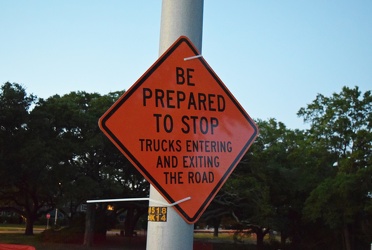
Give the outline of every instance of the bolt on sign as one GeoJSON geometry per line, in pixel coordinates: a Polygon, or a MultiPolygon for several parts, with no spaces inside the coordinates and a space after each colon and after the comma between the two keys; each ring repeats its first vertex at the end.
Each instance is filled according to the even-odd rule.
{"type": "Polygon", "coordinates": [[[190,199],[174,206],[177,212],[190,224],[196,222],[220,189],[255,139],[258,134],[258,128],[254,122],[207,63],[187,37],[181,36],[139,79],[131,88],[126,91],[100,119],[99,124],[101,129],[105,134],[142,174],[162,195],[170,204],[189,197],[190,199]]]}

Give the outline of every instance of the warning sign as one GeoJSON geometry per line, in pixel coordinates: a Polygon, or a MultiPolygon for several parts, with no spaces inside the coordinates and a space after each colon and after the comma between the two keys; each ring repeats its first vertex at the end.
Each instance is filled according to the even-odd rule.
{"type": "Polygon", "coordinates": [[[144,74],[100,119],[99,124],[101,129],[118,148],[156,189],[161,193],[168,202],[173,203],[188,197],[192,198],[175,206],[179,214],[189,223],[194,223],[202,214],[250,146],[258,134],[257,126],[236,100],[193,45],[187,37],[180,37],[144,74]]]}

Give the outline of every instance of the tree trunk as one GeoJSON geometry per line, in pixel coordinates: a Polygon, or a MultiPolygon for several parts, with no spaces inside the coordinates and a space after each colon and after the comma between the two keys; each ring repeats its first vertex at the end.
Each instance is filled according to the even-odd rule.
{"type": "Polygon", "coordinates": [[[133,207],[129,207],[127,210],[127,213],[124,224],[124,236],[127,237],[132,237],[133,235],[133,229],[134,227],[132,226],[133,222],[134,213],[134,209],[133,207]]]}
{"type": "Polygon", "coordinates": [[[284,249],[286,246],[286,241],[288,237],[285,233],[281,233],[280,240],[280,245],[282,246],[280,247],[284,249]]]}
{"type": "Polygon", "coordinates": [[[214,237],[218,237],[219,232],[219,228],[221,219],[219,218],[215,218],[213,221],[214,232],[213,235],[214,237]]]}
{"type": "Polygon", "coordinates": [[[350,231],[348,226],[347,224],[343,226],[343,234],[344,242],[344,246],[346,250],[352,250],[351,246],[350,235],[350,231]]]}
{"type": "Polygon", "coordinates": [[[87,208],[85,222],[85,227],[84,240],[83,245],[87,247],[91,247],[93,244],[94,229],[95,219],[95,204],[87,204],[87,208]]]}
{"type": "Polygon", "coordinates": [[[31,215],[27,217],[26,222],[25,235],[33,235],[33,228],[35,219],[34,219],[32,215],[31,215]]]}
{"type": "Polygon", "coordinates": [[[259,250],[263,250],[264,248],[264,238],[265,234],[262,231],[258,230],[256,232],[257,241],[256,239],[256,249],[259,250]]]}
{"type": "Polygon", "coordinates": [[[256,226],[252,226],[254,227],[251,227],[252,231],[255,233],[257,238],[256,243],[256,249],[259,250],[263,250],[264,248],[264,238],[266,234],[270,232],[270,229],[268,228],[265,229],[261,227],[256,226]]]}
{"type": "Polygon", "coordinates": [[[214,237],[218,237],[219,233],[219,227],[218,226],[214,226],[214,231],[213,235],[214,237]]]}

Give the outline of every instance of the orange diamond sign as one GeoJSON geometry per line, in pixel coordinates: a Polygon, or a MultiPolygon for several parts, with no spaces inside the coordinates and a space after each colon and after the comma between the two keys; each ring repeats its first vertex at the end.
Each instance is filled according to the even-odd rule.
{"type": "Polygon", "coordinates": [[[162,195],[170,204],[191,197],[187,201],[174,205],[177,212],[189,223],[194,223],[199,218],[225,182],[255,139],[258,134],[258,129],[255,123],[244,110],[230,92],[193,45],[187,37],[180,37],[142,76],[131,88],[127,90],[101,118],[99,122],[100,128],[106,135],[143,175],[162,195]]]}

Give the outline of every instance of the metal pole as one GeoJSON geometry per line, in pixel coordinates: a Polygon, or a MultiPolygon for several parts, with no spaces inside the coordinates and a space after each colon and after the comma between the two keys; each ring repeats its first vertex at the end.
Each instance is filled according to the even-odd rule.
{"type": "Polygon", "coordinates": [[[202,37],[203,15],[203,0],[162,0],[162,12],[161,19],[160,36],[159,55],[161,55],[179,36],[184,35],[188,37],[199,51],[201,54],[202,46],[202,37]]]}
{"type": "Polygon", "coordinates": [[[54,224],[56,227],[57,223],[58,214],[58,210],[56,207],[55,214],[55,219],[54,224]]]}
{"type": "MultiPolygon", "coordinates": [[[[201,53],[202,47],[203,6],[203,0],[162,0],[161,26],[160,33],[159,56],[177,39],[182,35],[187,36],[201,53]]],[[[168,207],[167,218],[167,222],[158,222],[148,221],[147,242],[147,250],[191,250],[193,247],[193,235],[194,225],[186,222],[178,214],[173,207],[168,207]]],[[[150,188],[150,201],[149,206],[159,206],[153,200],[160,202],[166,202],[160,193],[152,186],[150,188]]]]}

